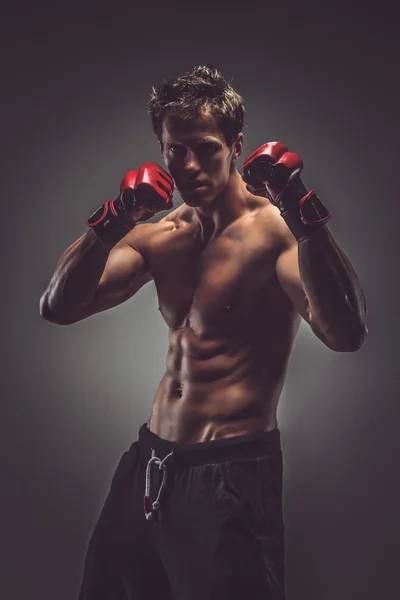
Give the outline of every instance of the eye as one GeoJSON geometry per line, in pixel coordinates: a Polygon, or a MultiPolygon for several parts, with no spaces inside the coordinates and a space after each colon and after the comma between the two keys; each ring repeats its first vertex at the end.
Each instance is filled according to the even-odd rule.
{"type": "Polygon", "coordinates": [[[218,150],[218,146],[217,146],[214,144],[202,144],[200,148],[201,152],[205,153],[206,154],[212,154],[218,150]]]}
{"type": "Polygon", "coordinates": [[[175,154],[180,153],[182,153],[184,149],[183,148],[182,146],[172,145],[169,149],[171,153],[175,154]]]}

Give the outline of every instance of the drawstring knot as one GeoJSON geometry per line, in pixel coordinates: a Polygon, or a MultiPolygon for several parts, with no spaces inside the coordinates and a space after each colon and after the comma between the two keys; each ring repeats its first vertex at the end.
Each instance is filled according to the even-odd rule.
{"type": "Polygon", "coordinates": [[[162,460],[155,455],[155,450],[151,449],[152,456],[149,460],[146,469],[145,493],[144,498],[144,511],[146,520],[150,520],[153,519],[153,512],[149,510],[150,506],[150,500],[151,470],[152,464],[158,465],[159,470],[163,470],[163,476],[162,481],[156,500],[151,505],[154,512],[160,509],[160,497],[167,481],[167,470],[166,461],[173,455],[173,451],[170,453],[162,460]]]}

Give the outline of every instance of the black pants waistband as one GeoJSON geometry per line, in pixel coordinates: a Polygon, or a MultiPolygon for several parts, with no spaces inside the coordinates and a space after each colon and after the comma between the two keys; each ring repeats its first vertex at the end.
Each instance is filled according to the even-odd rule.
{"type": "Polygon", "coordinates": [[[249,459],[281,452],[281,438],[279,429],[202,442],[189,444],[164,440],[149,430],[146,423],[140,427],[137,444],[140,452],[145,458],[150,459],[152,450],[155,450],[155,454],[162,460],[173,451],[173,462],[184,465],[193,466],[204,464],[220,463],[227,461],[249,459]]]}

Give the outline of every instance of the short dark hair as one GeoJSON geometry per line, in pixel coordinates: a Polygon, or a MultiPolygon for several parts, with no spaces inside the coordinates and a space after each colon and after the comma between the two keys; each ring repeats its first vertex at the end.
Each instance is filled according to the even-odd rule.
{"type": "Polygon", "coordinates": [[[153,129],[159,140],[162,144],[162,124],[167,113],[179,116],[184,119],[193,119],[201,115],[205,111],[209,110],[216,118],[228,146],[232,146],[244,125],[244,116],[245,108],[243,99],[238,93],[222,75],[220,71],[211,65],[207,66],[201,65],[181,76],[165,82],[157,87],[152,87],[148,104],[148,111],[151,117],[153,129]]]}

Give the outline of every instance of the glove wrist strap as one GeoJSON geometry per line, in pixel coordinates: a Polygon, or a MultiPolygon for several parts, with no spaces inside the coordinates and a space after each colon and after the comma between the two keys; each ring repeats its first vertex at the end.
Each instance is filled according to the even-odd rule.
{"type": "Polygon", "coordinates": [[[300,201],[285,210],[281,211],[281,215],[297,240],[301,241],[308,238],[317,230],[324,226],[331,216],[328,210],[322,203],[318,196],[311,190],[301,198],[300,201]]]}
{"type": "Polygon", "coordinates": [[[93,213],[84,223],[91,228],[99,239],[105,244],[113,246],[121,240],[128,232],[134,228],[136,224],[125,208],[121,200],[121,194],[114,200],[108,200],[93,213]]]}

